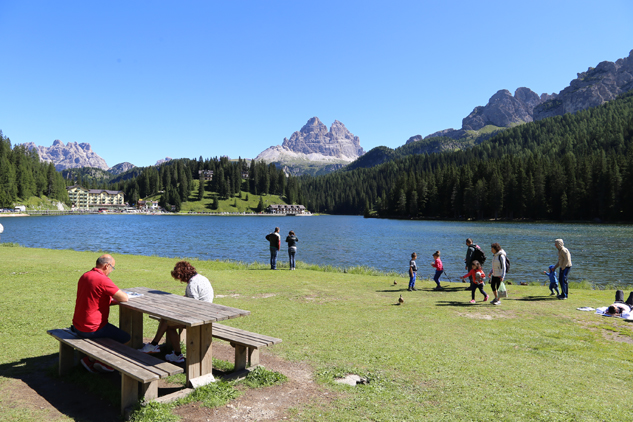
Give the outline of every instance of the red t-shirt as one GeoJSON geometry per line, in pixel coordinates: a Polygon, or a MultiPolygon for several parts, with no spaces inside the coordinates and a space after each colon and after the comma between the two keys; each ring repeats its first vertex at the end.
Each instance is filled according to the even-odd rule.
{"type": "Polygon", "coordinates": [[[73,323],[74,327],[81,332],[94,332],[102,328],[108,321],[111,300],[112,296],[120,289],[98,268],[93,269],[83,274],[78,283],[77,294],[73,323]]]}
{"type": "Polygon", "coordinates": [[[443,271],[443,266],[442,262],[439,257],[435,259],[434,264],[432,264],[432,267],[436,268],[437,271],[443,271]]]}

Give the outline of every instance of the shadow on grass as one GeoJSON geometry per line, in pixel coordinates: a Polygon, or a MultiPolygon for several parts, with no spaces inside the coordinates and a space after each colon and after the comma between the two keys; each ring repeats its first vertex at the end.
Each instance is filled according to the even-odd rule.
{"type": "MultiPolygon", "coordinates": [[[[110,402],[102,396],[92,391],[82,382],[76,382],[78,378],[87,378],[99,390],[110,389],[110,384],[119,389],[120,397],[120,376],[117,372],[109,374],[90,374],[81,367],[76,367],[67,376],[61,377],[56,376],[58,353],[39,357],[29,358],[0,365],[0,376],[21,381],[24,385],[12,383],[9,385],[5,384],[3,388],[10,388],[12,393],[18,394],[21,399],[27,401],[34,410],[39,411],[40,407],[34,396],[39,396],[61,413],[75,420],[102,422],[107,422],[120,420],[120,413],[118,405],[110,402]]],[[[7,392],[3,391],[3,396],[7,397],[7,392]]]]}
{"type": "Polygon", "coordinates": [[[513,300],[520,301],[530,301],[528,302],[537,301],[559,301],[559,299],[555,296],[524,296],[526,297],[517,298],[513,300]]]}
{"type": "MultiPolygon", "coordinates": [[[[473,304],[469,303],[470,302],[466,300],[464,301],[440,301],[436,302],[436,306],[440,306],[449,307],[447,306],[456,307],[468,307],[477,306],[477,304],[473,304]]],[[[489,303],[485,302],[481,302],[482,304],[486,305],[489,303]]]]}

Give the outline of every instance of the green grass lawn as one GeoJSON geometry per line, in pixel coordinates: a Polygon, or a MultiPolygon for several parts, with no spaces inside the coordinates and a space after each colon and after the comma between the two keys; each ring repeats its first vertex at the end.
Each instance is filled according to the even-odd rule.
{"type": "MultiPolygon", "coordinates": [[[[280,338],[284,342],[268,350],[290,361],[306,361],[314,366],[316,379],[327,389],[339,392],[325,407],[310,405],[296,410],[294,420],[325,421],[455,420],[568,421],[630,420],[633,409],[633,325],[621,319],[599,317],[592,312],[576,311],[576,307],[609,305],[613,299],[614,291],[571,289],[569,301],[552,300],[546,286],[508,286],[509,296],[499,307],[482,302],[478,292],[476,305],[469,304],[470,294],[462,283],[445,283],[446,292],[432,291],[433,281],[418,281],[419,292],[406,292],[407,279],[359,270],[345,273],[298,265],[298,271],[269,271],[263,265],[194,260],[194,266],[212,282],[219,304],[250,310],[250,317],[227,320],[226,324],[280,338]],[[353,387],[334,384],[333,378],[353,373],[369,378],[370,384],[353,387]],[[400,294],[406,299],[402,306],[395,305],[400,294]]],[[[0,369],[0,420],[16,411],[3,405],[2,392],[15,372],[30,370],[20,363],[29,358],[55,354],[59,344],[45,333],[47,329],[65,327],[71,324],[77,279],[93,265],[99,253],[50,250],[0,246],[0,369]]],[[[111,279],[121,288],[145,286],[182,294],[185,288],[169,277],[176,259],[122,255],[115,255],[117,265],[111,279]]],[[[154,334],[155,325],[146,318],[146,338],[154,334]]],[[[118,323],[118,310],[112,309],[111,321],[118,323]]]]}

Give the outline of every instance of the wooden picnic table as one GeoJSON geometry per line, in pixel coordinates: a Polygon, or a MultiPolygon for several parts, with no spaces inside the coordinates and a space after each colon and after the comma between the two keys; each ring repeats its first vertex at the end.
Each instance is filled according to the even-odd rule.
{"type": "Polygon", "coordinates": [[[165,319],[186,326],[186,352],[185,371],[187,378],[187,384],[197,387],[212,381],[212,331],[214,322],[250,315],[250,311],[219,305],[144,287],[135,287],[124,291],[140,293],[143,297],[131,297],[129,301],[120,304],[120,328],[131,335],[131,347],[140,348],[143,344],[143,317],[144,313],[165,319]]]}

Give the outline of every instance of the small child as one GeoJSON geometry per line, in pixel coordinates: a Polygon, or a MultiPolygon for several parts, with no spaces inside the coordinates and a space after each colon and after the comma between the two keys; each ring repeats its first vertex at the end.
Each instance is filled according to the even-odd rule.
{"type": "Polygon", "coordinates": [[[440,252],[438,249],[433,255],[434,261],[435,262],[430,265],[436,269],[434,277],[434,281],[435,281],[437,286],[436,286],[435,290],[443,290],[443,289],[440,284],[439,280],[441,275],[443,271],[443,266],[442,262],[440,258],[440,252]]]}
{"type": "Polygon", "coordinates": [[[411,254],[411,259],[409,265],[409,273],[410,279],[409,284],[408,291],[418,291],[415,287],[416,278],[417,270],[417,266],[415,261],[417,257],[417,255],[415,252],[411,254]]]}
{"type": "Polygon", "coordinates": [[[556,273],[554,267],[554,265],[550,265],[549,268],[549,272],[545,271],[544,270],[544,274],[548,275],[548,276],[550,280],[549,288],[551,292],[550,296],[555,295],[554,290],[556,290],[556,296],[560,296],[559,290],[558,287],[558,281],[556,273]]]}
{"type": "Polygon", "coordinates": [[[477,302],[475,302],[475,290],[479,289],[484,296],[484,303],[488,300],[489,296],[483,289],[485,283],[485,279],[486,275],[482,269],[481,265],[478,260],[474,260],[471,265],[472,265],[471,271],[467,274],[460,278],[465,279],[473,275],[472,281],[473,279],[472,300],[469,302],[473,304],[477,302]]]}

